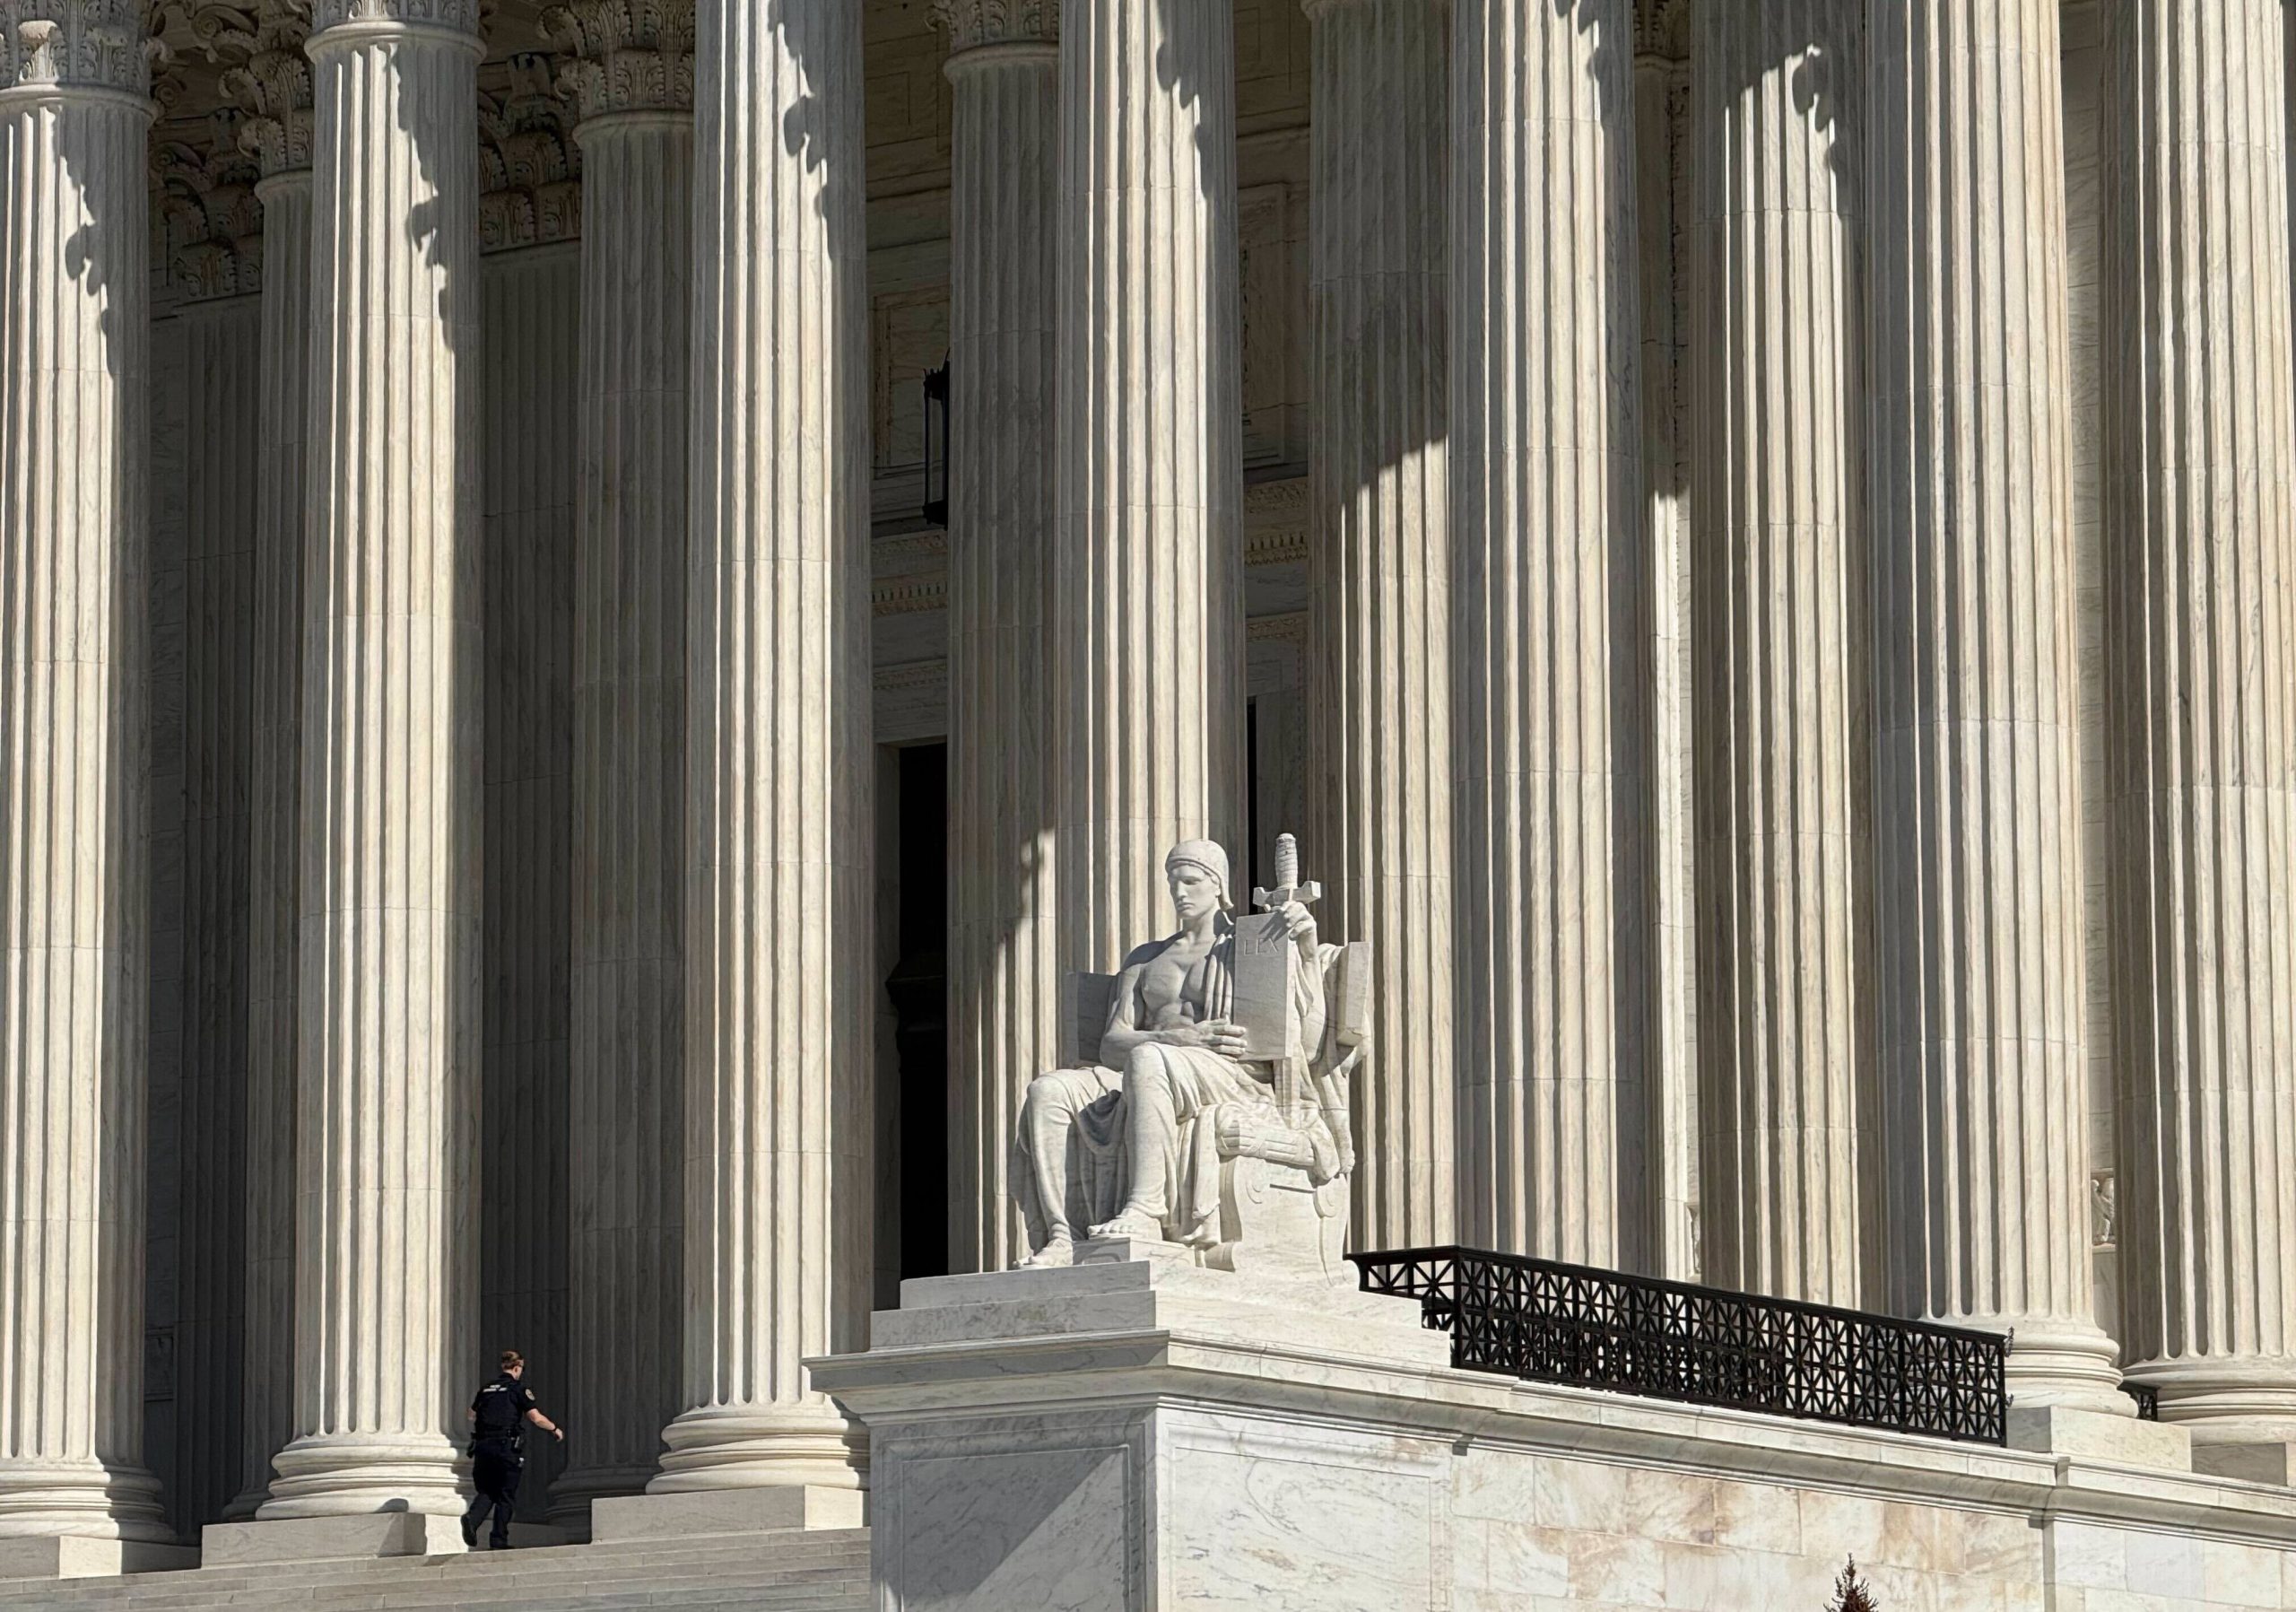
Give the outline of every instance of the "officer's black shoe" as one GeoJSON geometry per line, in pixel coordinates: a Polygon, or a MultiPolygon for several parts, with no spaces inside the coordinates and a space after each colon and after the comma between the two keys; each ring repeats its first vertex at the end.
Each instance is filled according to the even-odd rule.
{"type": "Polygon", "coordinates": [[[477,1543],[477,1524],[466,1516],[460,1522],[461,1532],[466,1549],[475,1550],[477,1543]]]}

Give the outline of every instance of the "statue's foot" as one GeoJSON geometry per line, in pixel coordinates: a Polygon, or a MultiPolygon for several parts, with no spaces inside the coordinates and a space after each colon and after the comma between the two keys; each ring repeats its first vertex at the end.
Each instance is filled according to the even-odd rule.
{"type": "Polygon", "coordinates": [[[1067,1234],[1055,1234],[1043,1246],[1028,1256],[1014,1262],[1013,1269],[1023,1269],[1066,1267],[1074,1263],[1074,1243],[1067,1234]]]}
{"type": "Polygon", "coordinates": [[[1124,1240],[1147,1242],[1162,1242],[1165,1238],[1163,1228],[1155,1217],[1137,1211],[1127,1211],[1110,1221],[1091,1228],[1090,1235],[1094,1240],[1124,1240]]]}

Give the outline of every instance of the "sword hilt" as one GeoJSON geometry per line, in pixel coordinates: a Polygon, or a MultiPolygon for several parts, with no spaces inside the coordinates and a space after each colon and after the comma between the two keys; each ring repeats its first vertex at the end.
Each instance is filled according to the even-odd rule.
{"type": "Polygon", "coordinates": [[[1254,903],[1262,910],[1272,911],[1295,901],[1311,902],[1319,900],[1322,893],[1319,882],[1300,880],[1297,837],[1287,832],[1279,835],[1274,854],[1275,888],[1258,887],[1254,890],[1254,903]]]}

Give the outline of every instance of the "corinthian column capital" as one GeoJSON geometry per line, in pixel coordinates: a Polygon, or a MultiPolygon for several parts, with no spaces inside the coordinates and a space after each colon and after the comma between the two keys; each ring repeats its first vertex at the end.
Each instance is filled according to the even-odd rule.
{"type": "Polygon", "coordinates": [[[238,141],[239,117],[227,107],[209,115],[205,144],[184,139],[159,139],[151,148],[150,170],[158,192],[166,257],[162,265],[180,293],[192,300],[240,295],[259,289],[263,219],[255,194],[256,170],[238,141]]]}
{"type": "Polygon", "coordinates": [[[931,0],[934,24],[947,33],[952,56],[988,45],[1053,43],[1059,38],[1061,0],[931,0]]]}
{"type": "Polygon", "coordinates": [[[483,252],[517,248],[575,238],[580,233],[580,151],[572,135],[568,108],[559,91],[565,81],[559,63],[539,53],[522,53],[509,58],[507,89],[500,93],[480,92],[478,113],[481,183],[480,236],[483,252]]]}
{"type": "Polygon", "coordinates": [[[265,179],[311,167],[314,100],[310,65],[304,49],[311,27],[311,0],[259,0],[252,9],[224,13],[231,20],[209,39],[211,52],[233,63],[222,75],[222,87],[245,117],[238,133],[240,150],[257,158],[265,179]]]}
{"type": "Polygon", "coordinates": [[[631,112],[690,110],[693,105],[695,11],[692,0],[575,0],[545,12],[542,20],[545,33],[570,57],[560,73],[560,90],[575,101],[582,119],[631,112]]]}
{"type": "Polygon", "coordinates": [[[157,37],[158,13],[144,0],[0,0],[0,94],[12,91],[111,90],[139,97],[150,94],[152,65],[166,56],[166,48],[157,37]]]}

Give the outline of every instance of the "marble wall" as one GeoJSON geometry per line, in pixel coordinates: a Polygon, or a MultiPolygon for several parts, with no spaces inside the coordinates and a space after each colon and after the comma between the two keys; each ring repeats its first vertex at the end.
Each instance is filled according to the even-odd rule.
{"type": "Polygon", "coordinates": [[[1731,1612],[1825,1608],[1851,1561],[1877,1606],[1896,1612],[2264,1612],[2296,1606],[2296,1495],[2180,1469],[2181,1443],[2139,1436],[2080,1455],[2005,1448],[1555,1387],[1448,1369],[1441,1338],[1419,1330],[1412,1304],[1359,1294],[1317,1295],[1182,1267],[1114,1264],[908,1283],[900,1311],[877,1317],[879,1348],[817,1368],[872,1430],[874,1564],[882,1607],[970,1612],[1049,1604],[1082,1609],[1252,1607],[1275,1612],[1444,1607],[1450,1612],[1731,1612]]]}

